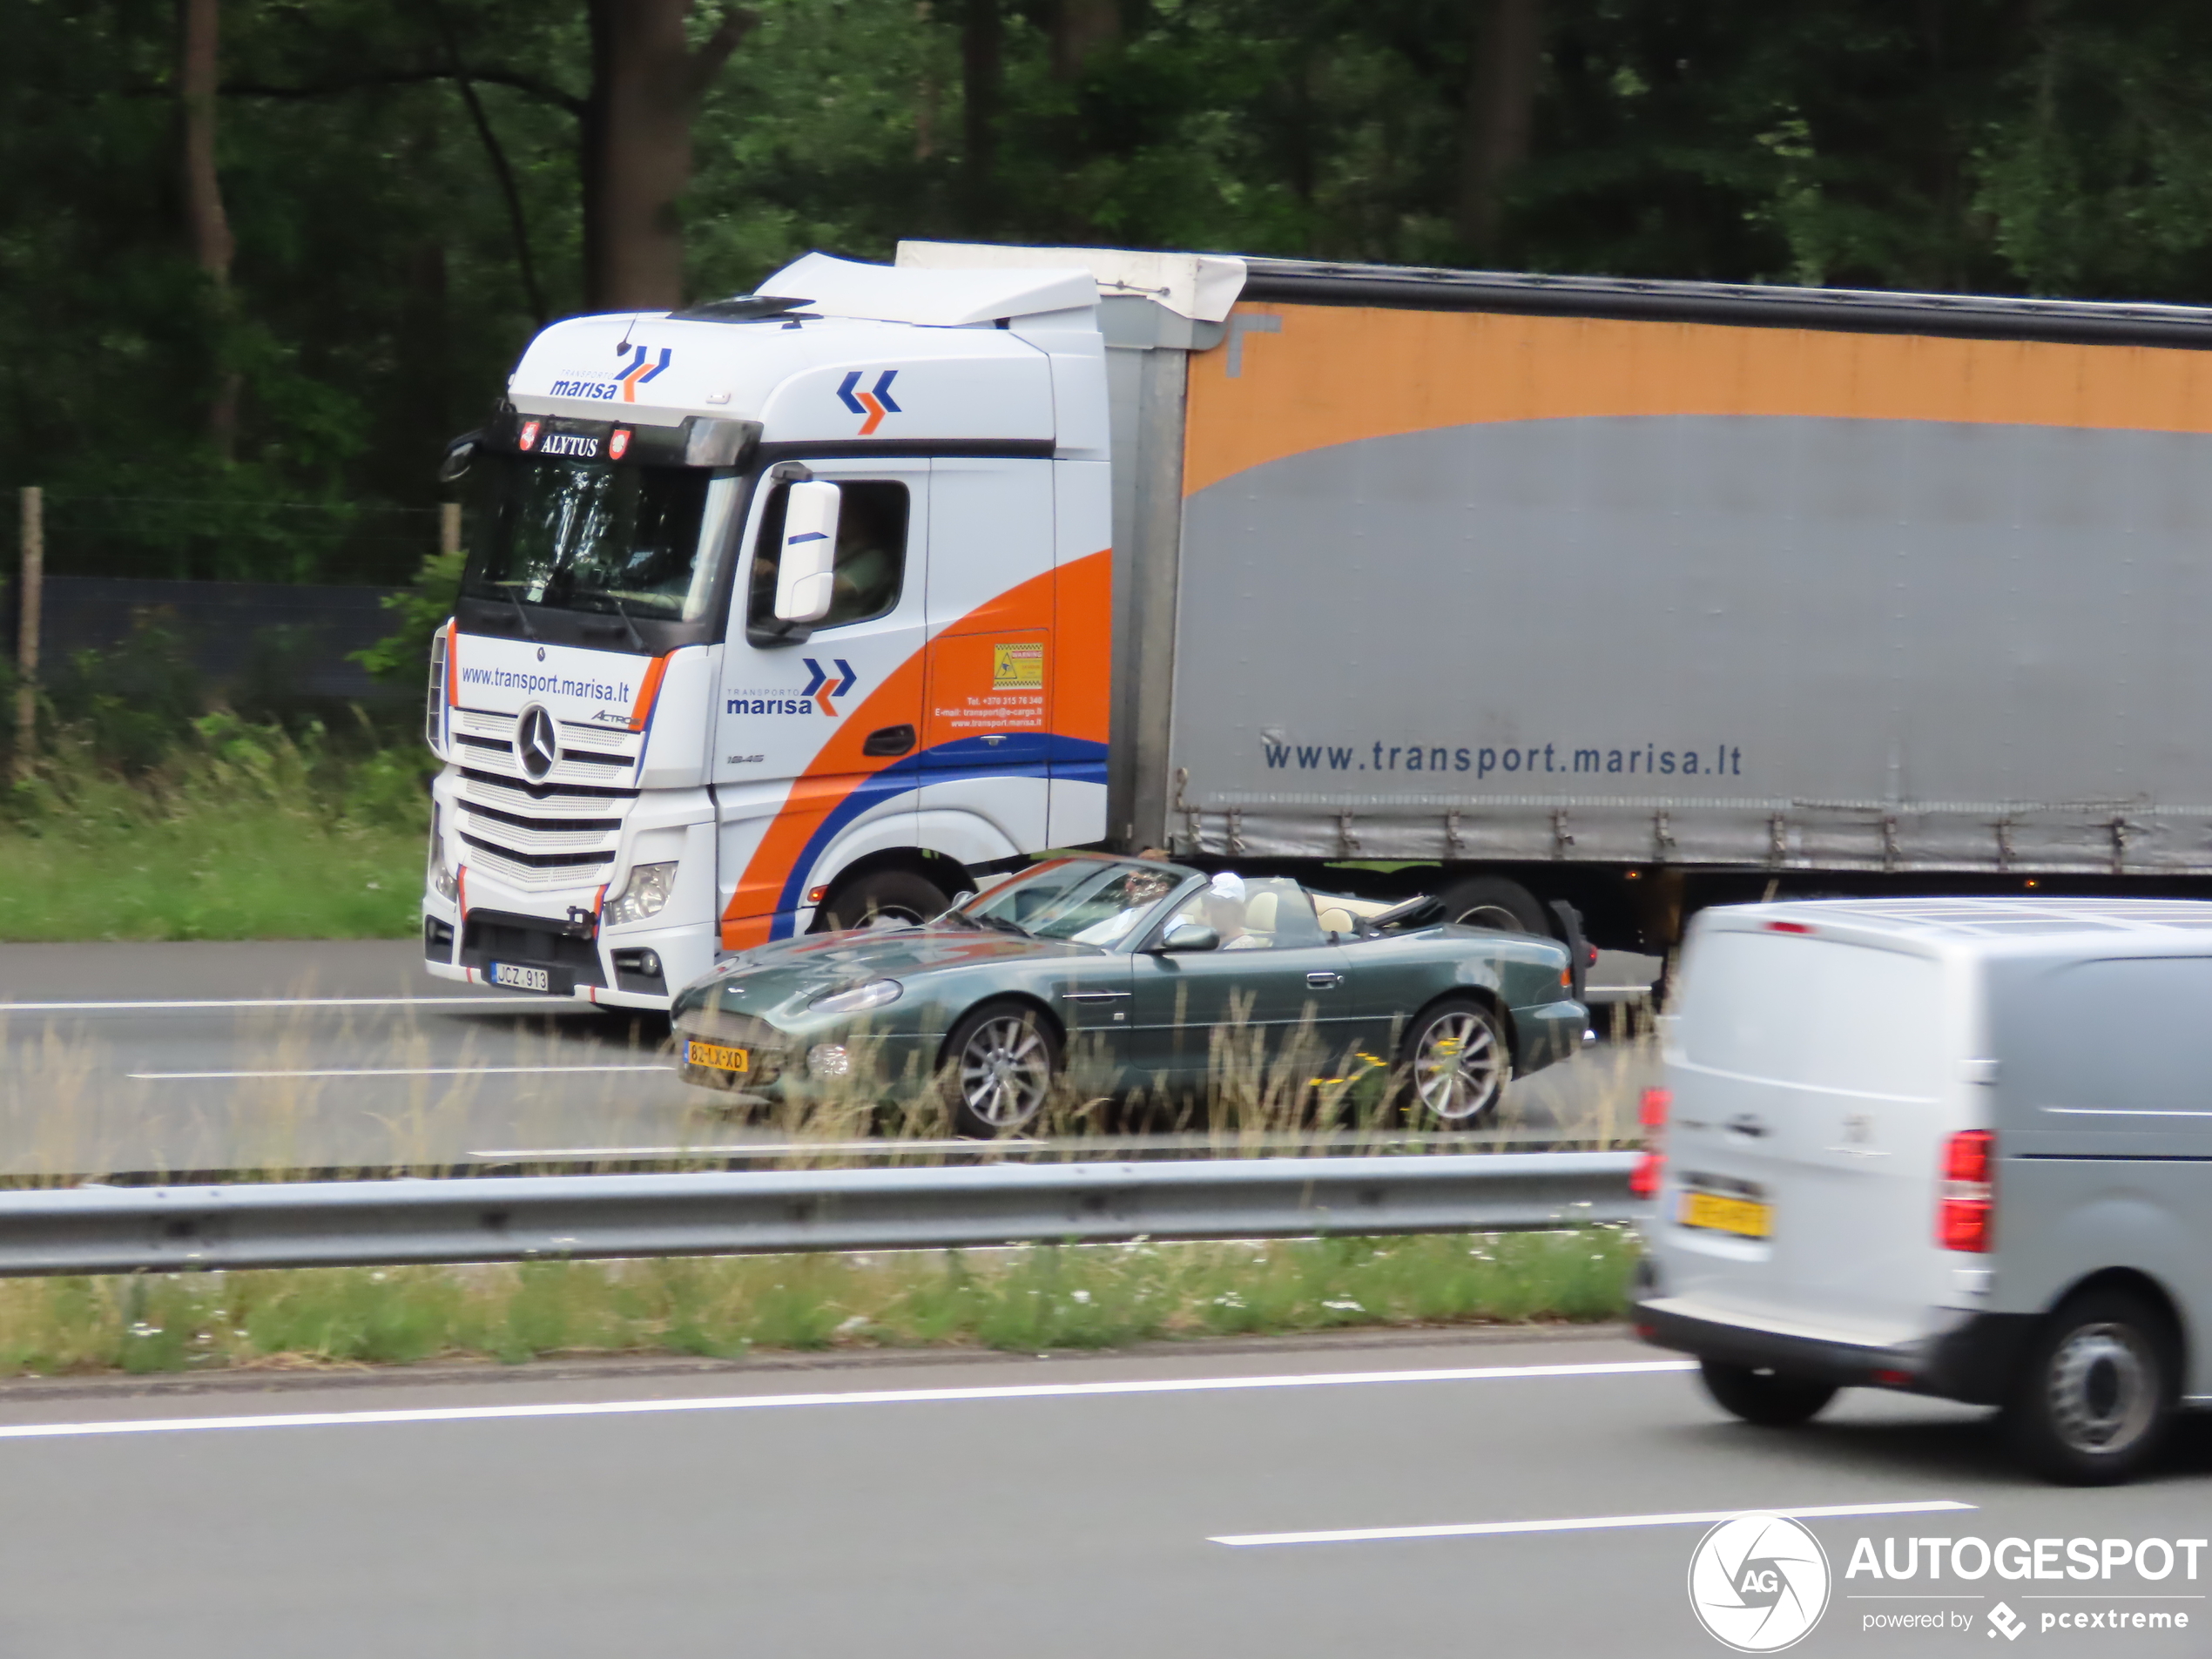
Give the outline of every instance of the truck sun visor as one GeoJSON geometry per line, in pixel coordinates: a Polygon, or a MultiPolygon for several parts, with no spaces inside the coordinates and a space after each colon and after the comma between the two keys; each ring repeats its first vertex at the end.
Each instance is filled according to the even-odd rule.
{"type": "Polygon", "coordinates": [[[622,462],[647,466],[720,469],[739,466],[762,435],[759,421],[711,416],[691,415],[675,427],[524,415],[509,410],[483,441],[494,452],[554,456],[576,460],[622,462]]]}

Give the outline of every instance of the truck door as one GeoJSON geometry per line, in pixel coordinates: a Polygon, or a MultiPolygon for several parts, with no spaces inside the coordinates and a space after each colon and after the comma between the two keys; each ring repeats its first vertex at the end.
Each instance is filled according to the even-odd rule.
{"type": "Polygon", "coordinates": [[[798,913],[812,906],[817,862],[834,840],[850,849],[856,835],[889,846],[912,846],[916,799],[914,759],[921,743],[926,594],[922,567],[930,518],[927,461],[853,458],[808,462],[808,474],[841,488],[833,606],[823,622],[795,630],[774,620],[775,563],[790,478],[769,477],[756,489],[733,597],[721,675],[711,775],[717,798],[724,948],[738,948],[793,932],[798,913]]]}
{"type": "Polygon", "coordinates": [[[927,612],[930,634],[922,742],[922,811],[973,815],[986,821],[1012,852],[1034,852],[1048,846],[1049,765],[1052,728],[1054,509],[1052,462],[1045,459],[939,458],[933,465],[927,612]]]}

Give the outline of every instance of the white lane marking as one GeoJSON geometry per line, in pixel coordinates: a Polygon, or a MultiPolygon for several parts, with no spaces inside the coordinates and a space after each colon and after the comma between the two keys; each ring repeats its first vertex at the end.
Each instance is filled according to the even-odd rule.
{"type": "MultiPolygon", "coordinates": [[[[746,1156],[779,1156],[822,1154],[889,1157],[916,1151],[974,1151],[982,1143],[972,1139],[856,1142],[719,1143],[642,1147],[593,1147],[537,1149],[496,1149],[468,1151],[469,1157],[500,1160],[661,1157],[711,1154],[741,1154],[746,1156]]],[[[991,1149],[1038,1150],[1051,1144],[1047,1141],[1001,1136],[988,1143],[991,1149]]]]}
{"type": "Polygon", "coordinates": [[[501,995],[476,995],[465,996],[388,997],[315,997],[246,999],[136,1001],[98,1001],[0,1003],[0,1015],[13,1012],[100,1012],[302,1008],[380,1008],[523,1007],[543,1001],[570,1002],[576,999],[501,995]]]}
{"type": "Polygon", "coordinates": [[[171,1072],[136,1072],[126,1075],[131,1079],[145,1081],[300,1078],[441,1076],[461,1076],[655,1072],[673,1075],[675,1069],[666,1063],[646,1064],[586,1064],[545,1066],[505,1066],[188,1071],[171,1072]]]}
{"type": "Polygon", "coordinates": [[[1896,1514],[1971,1510],[1978,1506],[1952,1500],[1873,1504],[1784,1507],[1746,1506],[1739,1509],[1633,1515],[1306,1532],[1222,1535],[1208,1541],[1235,1548],[1561,1532],[1715,1523],[1747,1513],[1773,1514],[1799,1519],[1896,1514]]]}
{"type": "Polygon", "coordinates": [[[839,1406],[861,1406],[1221,1392],[1284,1388],[1643,1374],[1694,1369],[1695,1361],[1648,1361],[1197,1379],[1185,1379],[600,1402],[470,1406],[0,1426],[0,1440],[219,1430],[480,1421],[839,1406]]]}

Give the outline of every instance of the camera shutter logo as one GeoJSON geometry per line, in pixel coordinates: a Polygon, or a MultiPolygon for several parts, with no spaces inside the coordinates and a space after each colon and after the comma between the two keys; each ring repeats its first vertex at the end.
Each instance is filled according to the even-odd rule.
{"type": "Polygon", "coordinates": [[[523,711],[516,724],[514,742],[517,759],[524,772],[534,780],[543,780],[558,763],[561,754],[556,725],[549,711],[542,705],[533,705],[523,711]]]}
{"type": "Polygon", "coordinates": [[[1769,1654],[1793,1646],[1816,1627],[1830,1599],[1831,1572],[1820,1542],[1804,1527],[1784,1516],[1753,1513],[1720,1522],[1707,1532],[1693,1552],[1689,1577],[1689,1600],[1699,1622],[1717,1641],[1739,1652],[1769,1654]]]}

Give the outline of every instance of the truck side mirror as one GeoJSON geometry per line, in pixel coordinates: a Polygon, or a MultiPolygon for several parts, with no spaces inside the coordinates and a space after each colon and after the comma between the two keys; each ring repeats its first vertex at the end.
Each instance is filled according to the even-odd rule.
{"type": "Polygon", "coordinates": [[[773,615],[779,621],[802,624],[818,622],[828,614],[833,600],[835,552],[842,495],[837,484],[814,481],[788,485],[782,544],[779,559],[773,615]]]}

